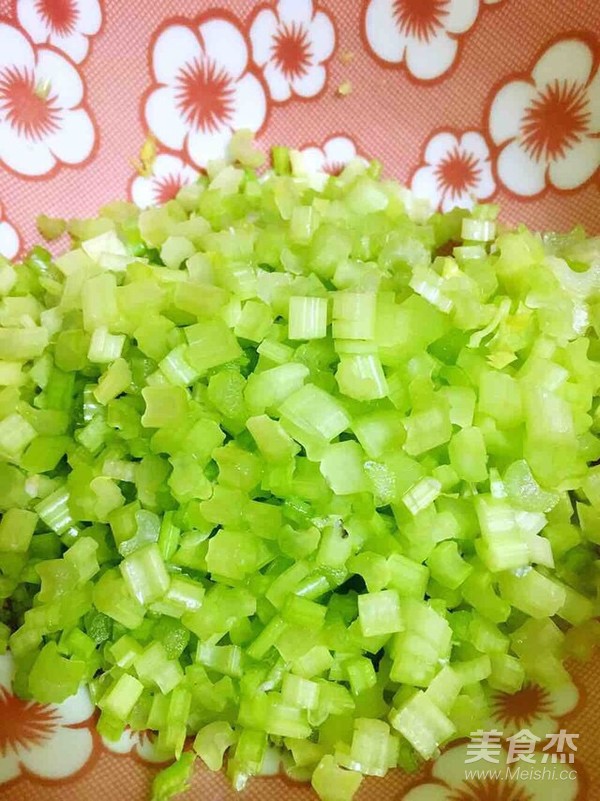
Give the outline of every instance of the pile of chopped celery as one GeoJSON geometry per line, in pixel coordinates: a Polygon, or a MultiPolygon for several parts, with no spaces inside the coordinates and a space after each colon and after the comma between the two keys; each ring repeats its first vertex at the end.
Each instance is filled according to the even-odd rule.
{"type": "MultiPolygon", "coordinates": [[[[245,133],[234,137],[232,164],[212,164],[208,173],[161,208],[141,211],[123,202],[104,207],[97,218],[68,222],[73,248],[56,258],[38,246],[17,266],[0,261],[0,650],[10,648],[16,664],[15,691],[42,703],[61,702],[86,682],[100,711],[98,730],[116,740],[126,728],[156,731],[159,752],[179,760],[156,778],[153,796],[163,800],[184,787],[196,755],[213,772],[224,765],[237,790],[251,777],[280,768],[295,780],[309,780],[323,801],[350,801],[365,775],[382,776],[397,765],[408,771],[448,742],[481,727],[491,691],[516,692],[526,680],[553,687],[569,680],[562,662],[568,653],[585,653],[598,637],[598,544],[600,540],[600,419],[600,243],[577,231],[563,238],[501,229],[491,206],[433,216],[402,187],[379,177],[379,164],[352,163],[338,177],[306,176],[298,154],[276,147],[273,170],[258,178],[259,159],[245,133]]],[[[40,225],[49,233],[63,227],[46,218],[40,225]]]]}

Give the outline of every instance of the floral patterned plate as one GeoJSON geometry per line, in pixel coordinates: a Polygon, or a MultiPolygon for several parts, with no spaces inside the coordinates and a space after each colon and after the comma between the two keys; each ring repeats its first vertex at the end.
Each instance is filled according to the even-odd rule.
{"type": "MultiPolygon", "coordinates": [[[[240,0],[0,0],[0,253],[13,259],[36,241],[35,215],[86,216],[110,199],[124,196],[144,207],[167,200],[224,150],[232,130],[249,127],[265,149],[277,142],[302,149],[309,164],[335,174],[353,157],[379,157],[388,172],[442,209],[488,200],[501,203],[505,219],[541,229],[566,229],[581,222],[593,233],[600,233],[600,3],[591,0],[240,0]]],[[[514,696],[497,695],[486,730],[448,748],[436,762],[409,776],[395,770],[386,779],[365,781],[357,799],[367,801],[596,801],[600,784],[600,684],[596,662],[573,665],[574,685],[553,694],[531,684],[514,696]]],[[[117,744],[104,742],[95,731],[93,709],[85,692],[56,707],[23,702],[11,693],[11,657],[0,657],[0,798],[10,801],[143,800],[161,757],[150,734],[127,733],[117,744]]],[[[310,789],[275,776],[253,782],[244,795],[250,801],[309,801],[310,789]]],[[[188,798],[230,801],[237,797],[222,777],[198,769],[188,798]]]]}

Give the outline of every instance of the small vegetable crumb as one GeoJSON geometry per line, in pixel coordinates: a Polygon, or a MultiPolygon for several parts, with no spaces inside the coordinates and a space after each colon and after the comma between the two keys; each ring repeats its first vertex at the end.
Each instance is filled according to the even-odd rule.
{"type": "Polygon", "coordinates": [[[155,137],[149,133],[141,147],[139,153],[139,158],[135,158],[130,161],[140,176],[149,178],[152,174],[154,165],[157,155],[157,143],[155,137]]]}

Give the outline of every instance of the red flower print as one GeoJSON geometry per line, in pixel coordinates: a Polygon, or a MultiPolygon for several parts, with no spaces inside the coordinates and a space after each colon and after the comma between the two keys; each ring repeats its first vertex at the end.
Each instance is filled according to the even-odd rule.
{"type": "Polygon", "coordinates": [[[467,193],[475,188],[481,173],[476,156],[471,152],[461,150],[457,144],[450,152],[445,155],[435,168],[435,172],[438,184],[446,189],[454,201],[464,193],[467,193]]]}
{"type": "Polygon", "coordinates": [[[412,77],[420,81],[431,81],[439,78],[450,70],[458,54],[459,36],[467,32],[473,25],[479,12],[480,0],[369,0],[366,4],[362,22],[362,33],[367,49],[385,66],[404,65],[412,77]]]}
{"type": "Polygon", "coordinates": [[[90,761],[94,748],[95,734],[93,730],[93,707],[87,690],[83,689],[61,704],[48,705],[20,699],[11,692],[13,668],[12,658],[8,655],[1,655],[0,663],[0,785],[17,777],[25,770],[30,776],[46,780],[60,780],[80,772],[90,761]]]}
{"type": "Polygon", "coordinates": [[[288,101],[294,96],[302,98],[314,98],[324,90],[327,77],[327,65],[334,52],[336,37],[332,20],[328,14],[316,7],[312,0],[280,0],[273,6],[263,6],[257,11],[250,25],[250,36],[254,61],[262,70],[272,98],[277,103],[288,101]]]}
{"type": "Polygon", "coordinates": [[[99,0],[16,0],[16,11],[19,22],[35,43],[48,43],[67,54],[76,64],[84,60],[88,53],[90,42],[90,37],[98,33],[102,20],[102,15],[99,0]]]}
{"type": "Polygon", "coordinates": [[[68,35],[75,30],[77,21],[80,15],[79,10],[73,0],[36,0],[34,6],[47,26],[55,33],[62,36],[68,35]]]}
{"type": "Polygon", "coordinates": [[[145,119],[150,130],[163,145],[173,151],[184,151],[192,163],[204,168],[210,160],[223,157],[233,131],[246,128],[258,133],[265,123],[267,111],[266,96],[261,82],[248,67],[248,49],[244,35],[234,19],[221,13],[208,13],[195,24],[187,24],[180,22],[167,23],[158,33],[152,46],[152,71],[156,82],[147,95],[144,104],[145,119]]]}
{"type": "Polygon", "coordinates": [[[102,740],[105,748],[113,753],[124,755],[132,754],[140,761],[144,763],[160,763],[172,761],[173,755],[172,751],[166,752],[161,751],[158,747],[156,733],[150,730],[140,731],[134,731],[127,727],[119,739],[114,742],[103,737],[102,740]]]}
{"type": "Polygon", "coordinates": [[[302,77],[309,69],[311,62],[311,52],[307,31],[299,24],[293,22],[289,25],[284,24],[274,37],[273,48],[273,61],[288,80],[302,77]]]}
{"type": "Polygon", "coordinates": [[[47,175],[61,164],[78,164],[86,161],[93,151],[96,136],[93,123],[83,102],[84,85],[78,71],[68,59],[49,47],[34,47],[19,29],[4,23],[0,24],[0,161],[15,172],[29,176],[47,175]]]}
{"type": "Polygon", "coordinates": [[[511,193],[526,197],[536,197],[550,186],[558,190],[570,191],[589,182],[600,165],[600,73],[597,55],[589,42],[576,38],[558,40],[546,49],[532,69],[531,74],[506,82],[493,96],[489,113],[489,132],[498,149],[496,165],[498,178],[511,193]]]}
{"type": "Polygon", "coordinates": [[[182,186],[192,183],[198,177],[198,172],[177,157],[172,155],[163,153],[157,156],[152,166],[152,174],[148,176],[136,175],[131,182],[130,194],[133,201],[141,208],[163,204],[175,197],[182,186]]]}
{"type": "Polygon", "coordinates": [[[321,147],[312,145],[300,149],[308,172],[320,172],[329,175],[339,175],[347,164],[356,159],[366,164],[366,160],[359,155],[355,144],[348,136],[335,136],[328,139],[321,147]]]}
{"type": "Polygon", "coordinates": [[[203,61],[197,60],[183,68],[177,78],[177,85],[176,95],[179,109],[189,124],[197,128],[208,132],[217,131],[220,125],[230,123],[233,111],[233,96],[234,92],[227,72],[208,58],[203,61]]]}
{"type": "Polygon", "coordinates": [[[436,133],[427,144],[424,155],[425,164],[417,169],[412,178],[411,188],[416,196],[429,199],[432,206],[446,211],[456,206],[467,208],[472,207],[475,199],[480,200],[490,199],[496,189],[492,174],[489,150],[485,140],[478,132],[472,131],[458,136],[450,132],[436,133]]]}
{"type": "Polygon", "coordinates": [[[393,13],[396,24],[400,31],[408,37],[415,37],[420,40],[427,42],[443,27],[443,21],[447,13],[448,0],[393,0],[393,13]]]}
{"type": "Polygon", "coordinates": [[[579,692],[574,684],[568,683],[554,690],[546,689],[534,683],[526,682],[519,691],[511,694],[495,691],[490,698],[490,716],[484,727],[486,730],[497,729],[503,731],[505,737],[512,736],[524,727],[543,740],[547,735],[557,732],[561,726],[561,718],[574,709],[579,699],[579,692]]]}
{"type": "Polygon", "coordinates": [[[579,771],[567,771],[553,778],[551,770],[544,771],[543,755],[539,753],[531,754],[531,762],[523,763],[509,763],[507,751],[501,748],[489,752],[491,761],[487,762],[482,758],[473,760],[468,744],[460,744],[447,749],[435,760],[425,766],[426,778],[400,797],[404,801],[549,801],[576,801],[581,790],[583,777],[578,775],[579,771]]]}
{"type": "Polygon", "coordinates": [[[38,140],[56,131],[59,126],[60,113],[56,101],[56,97],[50,94],[51,89],[36,85],[33,71],[26,68],[21,69],[14,67],[9,67],[0,77],[0,107],[3,111],[7,122],[22,136],[34,140],[38,140]]]}
{"type": "Polygon", "coordinates": [[[0,688],[0,718],[3,724],[0,734],[0,753],[6,754],[10,746],[17,746],[29,750],[32,746],[39,745],[52,736],[58,726],[58,718],[55,708],[30,701],[22,700],[0,688]]]}
{"type": "Polygon", "coordinates": [[[523,146],[537,161],[543,158],[549,159],[564,158],[568,149],[581,141],[588,128],[591,116],[588,107],[588,100],[583,87],[556,80],[551,85],[547,86],[525,111],[522,128],[523,146]]]}

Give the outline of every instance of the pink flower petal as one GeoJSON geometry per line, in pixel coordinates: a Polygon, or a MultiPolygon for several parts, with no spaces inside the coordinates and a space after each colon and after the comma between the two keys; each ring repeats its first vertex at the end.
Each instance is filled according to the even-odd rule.
{"type": "Polygon", "coordinates": [[[446,157],[450,153],[458,147],[458,140],[456,136],[449,132],[440,132],[432,137],[428,143],[425,150],[424,157],[426,163],[432,165],[436,165],[446,157]]]}
{"type": "Polygon", "coordinates": [[[52,45],[66,53],[75,63],[81,63],[87,55],[89,49],[90,41],[88,37],[82,33],[76,31],[66,36],[63,36],[55,34],[51,34],[49,40],[52,45]]]}
{"type": "Polygon", "coordinates": [[[460,148],[472,154],[479,160],[486,160],[490,158],[489,148],[483,136],[475,131],[468,131],[460,137],[460,148]]]}
{"type": "Polygon", "coordinates": [[[18,253],[20,246],[19,236],[15,228],[9,223],[3,220],[0,224],[0,254],[9,260],[14,258],[18,253]]]}
{"type": "Polygon", "coordinates": [[[165,85],[151,93],[146,102],[145,111],[145,118],[150,130],[165,146],[177,150],[182,150],[189,127],[185,122],[178,108],[173,88],[165,85]]]}
{"type": "Polygon", "coordinates": [[[326,80],[326,72],[325,68],[319,65],[311,66],[302,76],[293,78],[291,83],[294,93],[302,97],[313,97],[318,94],[322,90],[326,80]]]}
{"type": "Polygon", "coordinates": [[[152,57],[153,70],[157,81],[164,84],[172,83],[182,68],[200,58],[202,51],[198,37],[190,28],[184,25],[175,24],[168,27],[162,31],[155,42],[152,57]]]}
{"type": "Polygon", "coordinates": [[[437,784],[431,784],[422,784],[413,788],[404,796],[402,801],[448,801],[448,793],[447,789],[437,784]]]}
{"type": "Polygon", "coordinates": [[[532,76],[538,88],[542,89],[556,80],[574,83],[588,83],[593,63],[593,55],[588,45],[578,39],[566,39],[556,43],[543,54],[532,71],[532,76]]]}
{"type": "Polygon", "coordinates": [[[575,144],[568,150],[563,158],[550,162],[549,169],[550,182],[558,189],[565,190],[572,190],[588,181],[594,173],[600,166],[600,139],[586,138],[575,144]]]}
{"type": "MultiPolygon", "coordinates": [[[[130,729],[125,729],[125,730],[117,741],[109,740],[104,737],[102,739],[104,746],[113,753],[124,754],[130,753],[139,741],[139,733],[131,731],[130,729]]],[[[151,179],[144,178],[140,177],[138,180],[145,181],[151,184],[151,179]]],[[[152,203],[147,204],[152,206],[152,203]]]]}
{"type": "Polygon", "coordinates": [[[248,55],[246,42],[240,30],[230,22],[224,19],[216,18],[203,23],[199,27],[199,31],[204,50],[209,59],[220,68],[225,70],[231,78],[237,79],[246,71],[248,60],[248,55]]]}
{"type": "Polygon", "coordinates": [[[473,187],[473,194],[480,200],[487,200],[496,192],[496,183],[493,174],[491,163],[486,160],[480,160],[477,164],[477,169],[479,170],[479,174],[473,187]]]}
{"type": "Polygon", "coordinates": [[[8,747],[4,753],[0,753],[0,785],[10,781],[20,775],[21,771],[18,757],[11,747],[8,747]]]}
{"type": "Polygon", "coordinates": [[[378,57],[385,61],[392,63],[400,63],[404,59],[408,37],[399,31],[394,17],[392,0],[370,0],[365,17],[365,27],[366,37],[370,46],[378,57]]]}
{"type": "Polygon", "coordinates": [[[262,84],[253,74],[248,73],[233,85],[233,111],[230,121],[232,130],[249,129],[255,132],[261,129],[266,118],[267,106],[265,94],[262,84]]]}
{"type": "Polygon", "coordinates": [[[587,109],[590,115],[589,128],[590,132],[597,134],[600,133],[600,68],[589,86],[587,91],[588,105],[587,109]]]}
{"type": "Polygon", "coordinates": [[[310,21],[313,15],[313,5],[312,0],[279,0],[277,7],[277,13],[281,22],[288,26],[293,24],[306,26],[310,21]]]}
{"type": "Polygon", "coordinates": [[[152,173],[155,178],[166,178],[173,175],[180,175],[185,182],[191,182],[197,177],[198,173],[181,159],[170,154],[161,153],[156,158],[152,167],[152,173]]]}
{"type": "Polygon", "coordinates": [[[418,169],[413,176],[410,188],[417,198],[428,199],[434,209],[438,208],[442,200],[443,193],[440,189],[436,174],[436,169],[432,166],[425,166],[418,169]]]}
{"type": "Polygon", "coordinates": [[[68,60],[59,54],[45,47],[41,47],[38,51],[35,73],[36,81],[42,84],[49,83],[50,87],[49,96],[56,98],[55,102],[61,109],[71,109],[80,104],[83,97],[83,83],[78,71],[68,60]]]}
{"type": "Polygon", "coordinates": [[[140,758],[149,763],[159,763],[172,760],[172,754],[164,750],[161,751],[158,747],[156,739],[153,736],[152,739],[146,735],[141,735],[135,747],[135,749],[140,758]]]}
{"type": "Polygon", "coordinates": [[[406,61],[407,67],[413,76],[422,80],[432,80],[444,74],[451,66],[456,56],[458,48],[457,40],[449,37],[444,30],[439,30],[436,35],[426,42],[415,38],[410,39],[407,44],[406,55],[406,61]]]}
{"type": "Polygon", "coordinates": [[[32,47],[27,39],[18,28],[12,26],[7,23],[0,22],[0,73],[7,67],[12,67],[18,69],[26,68],[32,69],[34,65],[34,52],[32,47]]]}
{"type": "Polygon", "coordinates": [[[317,147],[312,146],[305,148],[301,151],[306,168],[309,173],[316,172],[323,172],[327,159],[323,150],[317,147]]]}
{"type": "Polygon", "coordinates": [[[102,22],[102,12],[98,0],[77,0],[79,15],[77,27],[80,32],[89,36],[98,33],[102,22]]]}
{"type": "Polygon", "coordinates": [[[9,652],[5,654],[0,654],[0,687],[10,691],[12,687],[15,669],[13,657],[9,652]]]}
{"type": "Polygon", "coordinates": [[[512,140],[501,152],[497,161],[497,171],[501,182],[510,190],[518,195],[528,197],[537,195],[544,189],[546,182],[546,170],[547,166],[545,161],[537,161],[531,158],[521,146],[517,140],[512,140]]]}
{"type": "Polygon", "coordinates": [[[323,148],[327,162],[329,163],[346,164],[353,160],[357,156],[355,144],[349,137],[340,136],[330,138],[325,144],[323,148]]]}
{"type": "Polygon", "coordinates": [[[76,109],[65,113],[59,130],[49,135],[46,139],[47,144],[53,154],[62,162],[69,164],[77,164],[87,159],[93,149],[95,138],[95,131],[94,126],[87,112],[83,109],[76,109]]]}
{"type": "Polygon", "coordinates": [[[473,195],[467,191],[463,191],[456,193],[447,190],[444,194],[441,206],[441,210],[445,213],[450,211],[455,208],[472,209],[475,203],[473,195]]]}
{"type": "Polygon", "coordinates": [[[219,131],[208,133],[202,132],[195,130],[189,133],[187,147],[188,153],[191,160],[200,167],[206,167],[209,161],[224,158],[227,152],[227,148],[231,138],[232,130],[228,128],[224,128],[219,131]]]}
{"type": "Polygon", "coordinates": [[[22,763],[30,772],[42,778],[55,779],[65,778],[74,774],[84,766],[92,754],[93,748],[93,739],[90,731],[86,728],[76,729],[61,727],[48,739],[39,745],[30,745],[17,749],[22,763]]]}
{"type": "Polygon", "coordinates": [[[153,178],[139,175],[132,180],[130,192],[132,201],[140,208],[144,209],[154,205],[154,182],[153,178]]]}
{"type": "Polygon", "coordinates": [[[81,687],[76,694],[65,700],[63,703],[56,705],[56,713],[64,725],[70,725],[82,723],[90,718],[94,714],[95,707],[91,700],[89,692],[86,687],[81,687]]]}
{"type": "Polygon", "coordinates": [[[465,745],[461,745],[450,748],[441,754],[432,764],[432,774],[433,778],[443,782],[450,788],[454,789],[460,787],[465,782],[465,760],[467,756],[467,749],[465,745]]]}
{"type": "Polygon", "coordinates": [[[442,20],[442,24],[446,30],[452,33],[463,33],[469,30],[476,20],[479,10],[479,0],[450,0],[445,9],[445,15],[442,20]]]}
{"type": "Polygon", "coordinates": [[[283,102],[291,97],[291,84],[282,71],[276,64],[269,62],[264,69],[263,74],[268,86],[270,95],[273,100],[277,102],[283,102]]]}
{"type": "Polygon", "coordinates": [[[19,23],[35,43],[47,42],[50,34],[50,28],[46,20],[40,12],[40,5],[30,0],[17,0],[16,7],[17,18],[19,23]]]}
{"type": "Polygon", "coordinates": [[[335,47],[335,30],[332,22],[329,16],[323,12],[320,11],[316,13],[314,18],[308,27],[308,36],[310,43],[310,49],[315,63],[321,63],[331,57],[335,47]]]}
{"type": "Polygon", "coordinates": [[[268,62],[272,55],[273,40],[277,32],[278,26],[277,17],[271,9],[262,9],[254,20],[250,29],[250,38],[252,46],[252,52],[254,61],[260,66],[264,65],[268,62]]]}
{"type": "Polygon", "coordinates": [[[501,88],[495,96],[491,106],[489,118],[489,132],[495,144],[501,144],[520,135],[523,120],[526,111],[537,95],[537,90],[531,83],[524,81],[512,81],[501,88]]]}
{"type": "Polygon", "coordinates": [[[55,166],[56,161],[45,139],[34,141],[20,135],[10,126],[3,123],[0,127],[0,159],[11,169],[23,175],[32,176],[45,175],[55,166]]]}

